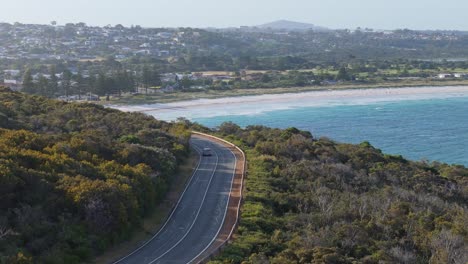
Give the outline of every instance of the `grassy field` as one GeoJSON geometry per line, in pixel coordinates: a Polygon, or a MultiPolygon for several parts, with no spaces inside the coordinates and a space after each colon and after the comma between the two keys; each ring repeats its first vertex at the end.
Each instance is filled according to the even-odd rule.
{"type": "Polygon", "coordinates": [[[188,180],[191,176],[195,167],[198,162],[198,155],[193,150],[190,156],[181,166],[178,173],[175,177],[172,183],[164,201],[158,206],[154,210],[153,214],[144,219],[142,225],[141,229],[135,232],[131,240],[120,244],[114,247],[95,259],[92,263],[99,264],[106,264],[111,263],[120,257],[124,256],[140,246],[144,242],[150,239],[161,227],[166,220],[179,198],[185,187],[188,180]]]}
{"type": "Polygon", "coordinates": [[[227,97],[244,96],[269,94],[295,93],[313,91],[333,90],[356,89],[366,89],[389,88],[409,87],[428,86],[457,86],[468,85],[468,80],[453,80],[447,81],[425,80],[402,80],[398,82],[384,82],[376,84],[344,84],[321,86],[300,87],[280,88],[237,89],[227,90],[209,90],[193,92],[183,92],[165,93],[150,95],[129,95],[118,98],[114,98],[110,101],[102,101],[102,104],[135,105],[142,104],[165,103],[190,100],[203,99],[210,99],[227,97]]]}

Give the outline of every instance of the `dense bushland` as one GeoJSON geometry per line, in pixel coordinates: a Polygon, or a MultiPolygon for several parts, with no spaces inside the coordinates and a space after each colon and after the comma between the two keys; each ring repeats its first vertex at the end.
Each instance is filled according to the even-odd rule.
{"type": "Polygon", "coordinates": [[[0,263],[76,263],[88,260],[96,253],[115,243],[128,238],[144,216],[150,213],[163,196],[179,163],[187,155],[190,132],[184,124],[161,122],[142,114],[125,113],[90,104],[71,104],[13,92],[0,87],[0,263]]]}
{"type": "Polygon", "coordinates": [[[409,161],[399,156],[386,155],[366,142],[359,145],[339,144],[325,138],[316,139],[309,133],[292,128],[284,130],[272,129],[260,126],[252,126],[242,129],[231,123],[224,123],[217,132],[245,149],[249,162],[245,196],[239,228],[234,241],[213,263],[366,263],[452,263],[465,264],[468,260],[468,169],[462,166],[409,161]]]}

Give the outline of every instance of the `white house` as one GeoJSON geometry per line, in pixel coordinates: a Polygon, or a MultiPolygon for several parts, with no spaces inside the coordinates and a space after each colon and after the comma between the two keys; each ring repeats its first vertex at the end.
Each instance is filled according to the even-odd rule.
{"type": "Polygon", "coordinates": [[[167,32],[161,32],[156,35],[161,38],[165,38],[167,39],[172,37],[173,35],[173,33],[167,32]]]}
{"type": "Polygon", "coordinates": [[[12,77],[16,77],[20,75],[20,70],[4,70],[4,74],[7,75],[11,76],[12,77]]]}
{"type": "Polygon", "coordinates": [[[15,85],[19,84],[19,81],[10,79],[4,79],[4,84],[8,84],[15,85]]]}
{"type": "Polygon", "coordinates": [[[441,79],[450,78],[454,76],[452,74],[442,73],[443,74],[438,74],[438,78],[441,79]]]}
{"type": "Polygon", "coordinates": [[[22,89],[22,83],[20,81],[8,79],[5,79],[3,82],[3,84],[0,83],[0,86],[5,86],[10,88],[11,90],[16,91],[21,91],[22,89]]]}

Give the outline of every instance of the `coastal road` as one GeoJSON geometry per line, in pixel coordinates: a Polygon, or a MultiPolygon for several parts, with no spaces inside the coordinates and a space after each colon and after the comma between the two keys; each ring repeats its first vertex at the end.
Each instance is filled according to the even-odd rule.
{"type": "Polygon", "coordinates": [[[113,263],[124,264],[191,263],[205,251],[215,240],[223,225],[227,210],[229,198],[236,167],[237,159],[230,149],[214,140],[193,134],[190,144],[200,154],[200,159],[196,169],[168,220],[154,237],[133,252],[113,263]],[[201,156],[201,152],[204,147],[212,148],[212,156],[201,156]]]}

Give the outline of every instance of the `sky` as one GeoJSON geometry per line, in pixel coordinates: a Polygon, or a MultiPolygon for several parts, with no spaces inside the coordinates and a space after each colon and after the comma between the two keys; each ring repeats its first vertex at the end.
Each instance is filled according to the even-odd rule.
{"type": "Polygon", "coordinates": [[[56,21],[60,24],[83,22],[89,25],[100,25],[98,26],[121,24],[125,26],[136,25],[148,27],[232,27],[257,25],[281,19],[310,23],[335,29],[363,27],[378,29],[431,29],[468,30],[468,19],[464,19],[468,12],[468,1],[462,0],[312,0],[152,0],[1,0],[1,9],[0,22],[14,22],[44,24],[48,24],[52,21],[56,21]]]}

